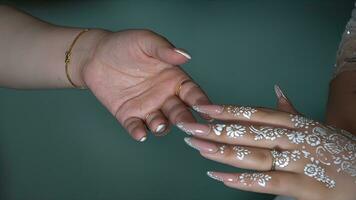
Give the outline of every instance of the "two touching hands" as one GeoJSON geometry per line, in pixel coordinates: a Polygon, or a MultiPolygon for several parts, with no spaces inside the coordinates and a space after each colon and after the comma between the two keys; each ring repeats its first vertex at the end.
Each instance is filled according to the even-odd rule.
{"type": "Polygon", "coordinates": [[[301,199],[336,199],[342,196],[343,199],[355,199],[354,191],[356,182],[356,138],[349,133],[303,117],[296,111],[277,86],[276,91],[278,98],[278,106],[277,110],[262,108],[211,105],[209,99],[199,87],[179,66],[187,62],[190,58],[189,54],[180,49],[176,49],[168,40],[150,31],[144,30],[129,30],[115,33],[107,32],[97,43],[90,57],[81,69],[83,82],[126,129],[135,140],[144,141],[147,137],[147,128],[156,135],[163,135],[168,132],[170,124],[175,124],[181,129],[192,136],[185,139],[189,145],[199,150],[202,156],[212,160],[241,168],[263,171],[258,173],[243,173],[235,174],[216,172],[208,172],[209,176],[222,182],[229,187],[258,192],[287,195],[301,199]],[[198,124],[188,108],[192,107],[206,119],[216,119],[222,121],[216,124],[198,124]]]}

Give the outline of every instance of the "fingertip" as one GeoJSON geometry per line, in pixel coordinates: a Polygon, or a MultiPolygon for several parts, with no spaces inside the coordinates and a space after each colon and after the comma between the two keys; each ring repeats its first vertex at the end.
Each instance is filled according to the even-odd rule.
{"type": "Polygon", "coordinates": [[[179,65],[183,64],[187,62],[191,59],[191,56],[183,50],[175,48],[172,49],[171,47],[163,47],[158,50],[158,56],[160,60],[169,64],[175,65],[179,65]]]}
{"type": "Polygon", "coordinates": [[[190,54],[188,53],[186,52],[188,51],[179,48],[175,48],[174,51],[179,54],[182,55],[189,60],[192,58],[190,54]]]}
{"type": "Polygon", "coordinates": [[[141,142],[143,142],[147,140],[147,134],[145,129],[141,127],[137,127],[133,129],[131,135],[134,140],[141,142]]]}

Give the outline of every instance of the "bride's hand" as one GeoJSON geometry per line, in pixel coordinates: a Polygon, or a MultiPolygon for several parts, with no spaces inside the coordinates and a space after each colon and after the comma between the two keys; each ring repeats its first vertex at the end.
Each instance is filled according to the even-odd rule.
{"type": "Polygon", "coordinates": [[[190,55],[181,49],[177,49],[165,38],[157,34],[147,30],[128,30],[117,32],[106,32],[102,34],[101,38],[95,46],[90,56],[84,64],[81,70],[82,81],[127,130],[133,138],[139,141],[144,141],[146,138],[146,126],[157,135],[164,135],[168,130],[169,124],[181,121],[196,122],[188,107],[197,104],[209,104],[209,100],[202,90],[192,80],[178,65],[185,63],[190,59],[190,55]]]}
{"type": "Polygon", "coordinates": [[[199,150],[202,156],[206,158],[240,168],[255,170],[255,173],[235,173],[207,172],[210,177],[222,182],[227,186],[243,190],[289,196],[299,199],[315,200],[320,199],[355,199],[356,175],[356,136],[346,131],[331,127],[299,115],[277,87],[277,94],[279,98],[278,110],[237,106],[224,106],[212,105],[194,107],[198,112],[205,113],[214,118],[222,121],[222,123],[216,124],[178,123],[178,127],[193,136],[185,139],[190,146],[199,150]]]}

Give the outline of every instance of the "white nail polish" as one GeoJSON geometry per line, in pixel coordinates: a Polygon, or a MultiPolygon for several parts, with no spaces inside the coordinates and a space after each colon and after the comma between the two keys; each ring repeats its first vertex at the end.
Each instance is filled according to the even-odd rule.
{"type": "Polygon", "coordinates": [[[196,149],[196,147],[192,145],[191,140],[191,138],[187,137],[185,137],[184,140],[186,143],[187,144],[191,147],[195,149],[196,149]]]}
{"type": "Polygon", "coordinates": [[[274,89],[276,94],[278,98],[282,98],[287,99],[287,98],[282,91],[278,85],[274,85],[274,89]]]}
{"type": "Polygon", "coordinates": [[[183,122],[179,122],[175,125],[184,132],[189,135],[192,135],[192,132],[190,130],[186,129],[183,122]]]}
{"type": "Polygon", "coordinates": [[[155,131],[155,132],[159,133],[164,131],[166,129],[166,125],[165,124],[161,124],[159,125],[158,125],[155,131]]]}
{"type": "Polygon", "coordinates": [[[174,51],[182,55],[188,59],[191,59],[191,56],[186,52],[180,49],[174,49],[174,51]]]}
{"type": "Polygon", "coordinates": [[[143,142],[148,138],[145,136],[143,137],[138,141],[143,142]]]}
{"type": "Polygon", "coordinates": [[[211,178],[219,181],[223,181],[223,180],[213,174],[213,172],[209,171],[208,170],[207,175],[211,178]]]}

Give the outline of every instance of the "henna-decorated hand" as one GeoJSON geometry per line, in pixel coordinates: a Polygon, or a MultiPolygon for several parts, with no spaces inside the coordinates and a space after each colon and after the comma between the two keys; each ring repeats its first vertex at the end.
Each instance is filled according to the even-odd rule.
{"type": "MultiPolygon", "coordinates": [[[[196,122],[188,107],[197,104],[209,104],[208,98],[204,93],[178,65],[185,63],[190,59],[190,56],[182,50],[176,48],[167,40],[163,37],[157,34],[147,30],[129,30],[114,33],[112,32],[104,32],[87,60],[82,67],[82,80],[85,84],[127,130],[133,138],[139,141],[144,141],[146,138],[146,126],[157,135],[164,135],[168,130],[169,121],[174,124],[178,121],[196,122]]],[[[83,35],[83,37],[90,36],[90,32],[83,35]]]]}
{"type": "Polygon", "coordinates": [[[200,151],[201,155],[206,158],[233,166],[258,171],[254,173],[237,173],[207,172],[210,177],[222,182],[227,186],[243,190],[289,196],[304,200],[349,199],[356,199],[356,136],[346,131],[331,127],[299,115],[291,105],[281,91],[276,86],[276,92],[279,99],[278,110],[237,106],[224,106],[212,105],[195,107],[196,111],[207,114],[211,117],[226,122],[217,124],[178,123],[177,126],[192,136],[184,139],[190,146],[200,151]]]}

